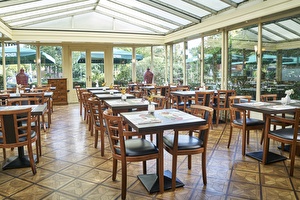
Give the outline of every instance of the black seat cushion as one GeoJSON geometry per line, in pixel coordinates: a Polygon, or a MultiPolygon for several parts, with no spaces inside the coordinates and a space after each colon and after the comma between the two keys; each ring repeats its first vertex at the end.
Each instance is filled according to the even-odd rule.
{"type": "MultiPolygon", "coordinates": [[[[145,139],[141,138],[134,138],[136,139],[131,139],[125,140],[126,156],[141,156],[150,154],[154,154],[158,153],[158,150],[156,146],[151,142],[145,139]]],[[[117,148],[117,153],[120,154],[119,148],[118,150],[117,148]]]]}
{"type": "MultiPolygon", "coordinates": [[[[294,129],[292,128],[284,128],[286,129],[282,129],[271,131],[269,133],[275,136],[290,140],[293,140],[294,129]]],[[[300,132],[299,130],[297,140],[300,141],[300,132]]]]}
{"type": "MultiPolygon", "coordinates": [[[[186,135],[178,135],[178,150],[182,150],[195,149],[203,147],[203,141],[198,139],[197,137],[186,135]]],[[[172,135],[168,135],[163,137],[163,141],[169,148],[173,148],[174,142],[174,136],[172,135]]]]}
{"type": "MultiPolygon", "coordinates": [[[[24,136],[20,138],[19,137],[20,142],[23,142],[27,140],[27,138],[28,137],[24,136]]],[[[36,136],[36,132],[32,130],[31,131],[31,138],[37,137],[36,136]]],[[[0,138],[0,144],[3,144],[3,140],[4,139],[0,138]]],[[[0,135],[1,137],[3,133],[0,131],[0,135]]],[[[20,130],[21,133],[19,134],[23,134],[25,132],[21,131],[20,130]]]]}
{"type": "MultiPolygon", "coordinates": [[[[258,119],[250,118],[246,118],[246,125],[248,126],[252,126],[263,125],[266,123],[263,121],[258,119]]],[[[234,120],[233,123],[241,126],[243,125],[243,119],[236,119],[238,120],[234,120]]]]}

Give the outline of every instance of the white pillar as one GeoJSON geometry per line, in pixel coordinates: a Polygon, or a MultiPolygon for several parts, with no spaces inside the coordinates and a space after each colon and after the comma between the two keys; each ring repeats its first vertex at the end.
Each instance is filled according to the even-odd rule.
{"type": "Polygon", "coordinates": [[[258,42],[256,55],[257,65],[257,75],[256,80],[257,78],[256,87],[256,101],[260,101],[261,85],[261,77],[262,59],[262,25],[260,22],[258,25],[258,42]]]}

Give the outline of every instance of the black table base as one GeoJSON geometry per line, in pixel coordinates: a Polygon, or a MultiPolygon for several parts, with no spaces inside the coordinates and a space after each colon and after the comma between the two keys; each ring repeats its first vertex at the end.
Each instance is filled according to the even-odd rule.
{"type": "MultiPolygon", "coordinates": [[[[4,170],[8,169],[21,168],[30,167],[30,163],[29,158],[27,155],[22,157],[17,156],[11,157],[5,160],[3,163],[2,169],[4,170]]],[[[37,159],[37,158],[35,154],[34,156],[34,160],[36,163],[37,159]]]]}
{"type": "MultiPolygon", "coordinates": [[[[283,156],[276,154],[272,152],[268,152],[268,154],[266,164],[268,164],[281,161],[286,160],[287,158],[283,156]]],[[[247,153],[246,156],[248,156],[257,160],[261,162],[262,162],[263,158],[263,152],[261,151],[257,152],[255,152],[247,153]]]]}
{"type": "MultiPolygon", "coordinates": [[[[159,192],[159,180],[157,175],[155,174],[141,174],[143,175],[138,175],[138,178],[142,183],[146,189],[149,193],[154,193],[159,192]]],[[[172,173],[168,170],[167,169],[164,173],[164,190],[167,190],[172,188],[172,173]]],[[[176,178],[176,187],[183,187],[184,185],[180,180],[176,178]]]]}

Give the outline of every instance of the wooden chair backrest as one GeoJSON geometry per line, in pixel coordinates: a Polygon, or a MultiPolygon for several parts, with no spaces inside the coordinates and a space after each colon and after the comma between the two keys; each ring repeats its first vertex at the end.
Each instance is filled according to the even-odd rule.
{"type": "Polygon", "coordinates": [[[195,91],[195,104],[197,105],[201,105],[211,107],[214,99],[214,91],[195,91]]]}
{"type": "Polygon", "coordinates": [[[234,120],[243,118],[244,116],[250,118],[250,111],[241,110],[232,106],[235,103],[247,103],[251,101],[252,97],[250,96],[231,96],[229,97],[230,105],[230,117],[231,115],[230,121],[232,122],[234,120]]]}
{"type": "Polygon", "coordinates": [[[25,98],[13,98],[7,99],[7,105],[11,106],[14,105],[38,105],[40,103],[40,99],[39,98],[29,97],[28,98],[24,97],[25,98]]]}
{"type": "Polygon", "coordinates": [[[236,96],[236,91],[234,90],[220,90],[216,91],[218,92],[217,96],[214,98],[217,98],[216,105],[217,108],[229,108],[230,104],[229,97],[232,96],[236,96]]]}
{"type": "Polygon", "coordinates": [[[0,112],[0,130],[2,134],[0,134],[0,148],[8,148],[22,146],[27,145],[31,140],[31,108],[24,108],[24,109],[1,111],[0,112]]]}
{"type": "Polygon", "coordinates": [[[39,103],[42,104],[46,103],[47,101],[47,100],[44,95],[44,92],[32,92],[28,93],[22,93],[21,96],[23,98],[39,98],[39,103]]]}
{"type": "Polygon", "coordinates": [[[264,94],[260,96],[260,99],[262,102],[273,101],[277,99],[277,94],[264,94]]]}
{"type": "Polygon", "coordinates": [[[130,137],[136,135],[134,132],[125,130],[123,120],[121,116],[116,116],[111,114],[113,113],[108,113],[107,110],[103,112],[103,116],[105,121],[106,127],[108,133],[108,137],[111,149],[113,156],[121,156],[124,161],[126,156],[125,143],[125,138],[130,137]]]}

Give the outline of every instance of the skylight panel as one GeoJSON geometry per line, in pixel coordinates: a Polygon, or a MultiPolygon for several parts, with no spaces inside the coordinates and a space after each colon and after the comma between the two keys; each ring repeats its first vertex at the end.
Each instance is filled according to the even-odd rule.
{"type": "Polygon", "coordinates": [[[163,2],[170,5],[171,6],[173,6],[179,9],[184,10],[188,12],[197,16],[202,17],[211,14],[211,13],[202,9],[185,2],[178,0],[160,0],[163,2]]]}
{"type": "Polygon", "coordinates": [[[294,31],[299,33],[300,31],[300,24],[292,20],[284,20],[286,21],[277,22],[280,24],[284,26],[290,28],[288,29],[294,30],[294,31]]]}
{"type": "Polygon", "coordinates": [[[169,20],[175,21],[176,22],[180,24],[186,25],[190,23],[192,23],[191,22],[178,16],[171,13],[167,12],[164,11],[148,5],[137,1],[135,0],[125,0],[127,1],[121,0],[116,0],[120,3],[123,4],[125,4],[134,8],[140,9],[145,11],[149,13],[152,13],[156,15],[160,16],[169,20]]]}
{"type": "Polygon", "coordinates": [[[53,5],[57,3],[68,2],[68,1],[73,2],[69,0],[50,0],[52,1],[46,0],[40,0],[42,1],[38,1],[27,3],[11,6],[5,7],[5,9],[0,9],[0,14],[8,13],[13,12],[22,11],[22,9],[25,13],[26,9],[28,9],[37,8],[43,6],[48,6],[53,5]]]}
{"type": "Polygon", "coordinates": [[[61,16],[70,15],[74,13],[82,12],[87,11],[92,9],[94,7],[89,7],[87,8],[86,8],[74,10],[58,13],[47,16],[37,17],[31,19],[19,21],[13,22],[9,24],[12,26],[18,26],[23,24],[32,23],[38,21],[46,20],[52,18],[56,18],[61,16]]]}
{"type": "Polygon", "coordinates": [[[142,25],[140,26],[148,27],[162,33],[168,32],[168,30],[162,28],[136,19],[129,16],[125,15],[121,13],[115,12],[111,10],[103,8],[98,6],[96,9],[102,14],[108,14],[115,17],[120,20],[120,19],[124,19],[125,21],[125,22],[133,24],[137,26],[142,25]]]}
{"type": "Polygon", "coordinates": [[[230,7],[230,5],[223,2],[219,0],[193,0],[193,1],[203,5],[217,11],[219,11],[228,7],[230,7]]]}
{"type": "Polygon", "coordinates": [[[263,29],[262,32],[263,36],[265,36],[272,39],[273,40],[277,41],[281,41],[286,40],[284,38],[280,37],[277,35],[272,33],[267,30],[263,29]]]}
{"type": "Polygon", "coordinates": [[[286,29],[283,28],[275,24],[269,24],[267,25],[262,26],[265,27],[273,31],[279,33],[277,34],[282,35],[286,38],[291,39],[296,39],[300,37],[291,32],[286,29]]]}
{"type": "Polygon", "coordinates": [[[110,7],[112,11],[117,13],[121,13],[125,15],[131,16],[134,18],[140,19],[141,20],[148,21],[154,24],[159,24],[163,26],[165,26],[172,29],[177,28],[177,26],[173,24],[167,22],[156,18],[131,9],[129,9],[126,7],[111,3],[106,1],[102,1],[99,6],[101,7],[102,4],[106,4],[104,5],[110,7]],[[101,3],[104,2],[106,3],[101,3]]]}

